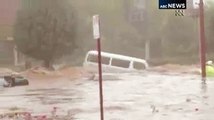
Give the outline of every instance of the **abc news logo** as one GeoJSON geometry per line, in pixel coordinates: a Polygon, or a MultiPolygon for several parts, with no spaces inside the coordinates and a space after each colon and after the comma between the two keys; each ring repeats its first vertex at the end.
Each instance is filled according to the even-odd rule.
{"type": "Polygon", "coordinates": [[[185,15],[184,10],[175,10],[175,16],[179,16],[177,17],[181,16],[180,17],[185,15]]]}
{"type": "Polygon", "coordinates": [[[186,4],[182,3],[169,3],[166,5],[161,5],[160,4],[159,9],[186,9],[186,4]]]}
{"type": "Polygon", "coordinates": [[[186,0],[159,0],[159,9],[186,9],[187,8],[187,4],[186,0]]]}
{"type": "Polygon", "coordinates": [[[184,16],[184,11],[187,7],[187,3],[186,0],[159,0],[159,9],[175,9],[175,16],[184,16]]]}

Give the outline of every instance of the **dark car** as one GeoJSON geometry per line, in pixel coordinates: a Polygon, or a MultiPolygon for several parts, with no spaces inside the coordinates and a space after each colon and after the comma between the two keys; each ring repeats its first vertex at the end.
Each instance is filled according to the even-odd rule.
{"type": "Polygon", "coordinates": [[[8,76],[3,76],[3,80],[4,79],[6,83],[5,82],[4,87],[8,87],[21,86],[29,85],[29,81],[25,78],[23,76],[19,76],[7,75],[8,76]]]}

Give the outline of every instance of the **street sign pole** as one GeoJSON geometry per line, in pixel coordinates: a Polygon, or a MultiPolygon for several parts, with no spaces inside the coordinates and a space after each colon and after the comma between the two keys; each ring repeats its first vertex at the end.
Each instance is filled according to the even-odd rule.
{"type": "Polygon", "coordinates": [[[98,57],[98,63],[99,79],[99,86],[100,102],[100,120],[104,120],[104,116],[103,101],[103,88],[102,84],[103,86],[102,81],[102,67],[101,60],[102,62],[101,55],[101,45],[100,30],[100,22],[99,17],[98,15],[94,15],[93,18],[93,29],[94,39],[98,40],[97,41],[97,45],[98,57]]]}
{"type": "Polygon", "coordinates": [[[99,69],[98,67],[99,71],[99,82],[100,96],[100,116],[101,114],[100,118],[101,116],[101,120],[104,120],[104,116],[103,103],[103,94],[102,79],[102,71],[101,56],[101,43],[100,39],[101,38],[97,39],[97,45],[98,55],[99,69]]]}
{"type": "Polygon", "coordinates": [[[205,81],[206,79],[206,47],[205,36],[204,21],[204,5],[203,0],[200,0],[199,6],[200,12],[200,58],[201,66],[202,76],[202,80],[205,81]]]}

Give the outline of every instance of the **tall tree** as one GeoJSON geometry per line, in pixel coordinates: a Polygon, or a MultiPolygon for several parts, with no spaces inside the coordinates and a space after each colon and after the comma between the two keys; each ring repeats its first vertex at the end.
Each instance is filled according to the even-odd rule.
{"type": "Polygon", "coordinates": [[[65,54],[72,52],[76,48],[75,41],[75,34],[76,28],[74,11],[71,8],[71,4],[68,3],[67,0],[23,0],[22,9],[18,13],[18,15],[15,27],[14,35],[16,43],[18,50],[28,56],[44,61],[46,67],[50,67],[51,63],[56,59],[60,57],[65,54]]]}

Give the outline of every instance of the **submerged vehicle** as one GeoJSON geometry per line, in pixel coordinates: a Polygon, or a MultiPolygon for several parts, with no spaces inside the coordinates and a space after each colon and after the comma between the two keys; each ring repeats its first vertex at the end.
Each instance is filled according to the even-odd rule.
{"type": "MultiPolygon", "coordinates": [[[[138,58],[132,57],[116,54],[104,52],[101,52],[102,65],[104,73],[105,72],[113,72],[130,71],[138,71],[147,69],[149,66],[146,60],[138,58]]],[[[89,51],[86,55],[85,60],[83,64],[83,66],[87,69],[91,70],[92,71],[96,71],[97,69],[97,67],[94,67],[98,65],[98,52],[96,51],[89,51]]]]}
{"type": "Polygon", "coordinates": [[[0,79],[0,86],[7,87],[22,86],[29,85],[29,81],[25,78],[22,76],[15,76],[11,75],[7,75],[5,76],[1,76],[0,79]]]}

